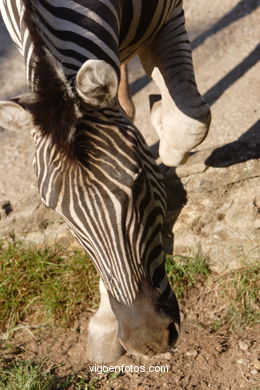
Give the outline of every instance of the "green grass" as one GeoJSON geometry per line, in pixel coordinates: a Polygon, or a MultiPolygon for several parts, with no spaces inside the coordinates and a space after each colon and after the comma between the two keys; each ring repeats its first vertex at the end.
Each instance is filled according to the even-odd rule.
{"type": "Polygon", "coordinates": [[[205,289],[208,289],[207,298],[204,303],[208,308],[215,307],[217,314],[207,322],[211,330],[216,330],[222,326],[226,325],[233,329],[243,328],[247,326],[252,326],[260,322],[259,292],[260,290],[260,266],[255,264],[244,267],[240,269],[229,271],[221,275],[212,274],[206,260],[198,254],[193,257],[183,257],[179,256],[166,258],[166,270],[176,295],[184,305],[190,291],[194,294],[194,288],[204,285],[205,289]]]}
{"type": "Polygon", "coordinates": [[[8,368],[0,368],[0,390],[50,390],[52,387],[53,378],[51,374],[44,372],[41,365],[37,365],[27,362],[23,362],[8,368]]]}
{"type": "Polygon", "coordinates": [[[104,388],[102,384],[103,380],[111,382],[111,387],[120,374],[111,373],[94,376],[87,372],[82,376],[72,374],[60,376],[55,373],[57,367],[54,367],[46,369],[45,362],[39,363],[28,361],[22,361],[4,364],[0,361],[0,390],[95,390],[104,388]],[[1,363],[5,367],[1,367],[1,363]]]}
{"type": "MultiPolygon", "coordinates": [[[[76,375],[70,375],[59,377],[45,369],[43,362],[42,364],[24,361],[7,366],[8,367],[0,368],[0,390],[77,390],[95,390],[99,388],[99,383],[103,378],[102,376],[98,377],[86,378],[84,379],[76,375]]],[[[114,379],[109,377],[105,379],[114,379]]],[[[55,368],[51,370],[55,371],[55,368]]]]}
{"type": "MultiPolygon", "coordinates": [[[[98,297],[98,276],[94,266],[82,251],[71,251],[67,253],[61,247],[38,247],[27,245],[19,241],[12,240],[6,243],[0,240],[0,327],[5,331],[11,329],[31,314],[42,316],[42,321],[57,321],[66,325],[71,317],[78,311],[82,310],[82,305],[92,307],[96,305],[98,297]]],[[[199,255],[193,258],[176,257],[174,263],[171,257],[166,258],[166,269],[178,299],[184,297],[184,292],[193,287],[201,280],[207,278],[210,272],[206,262],[199,255]]]]}
{"type": "Polygon", "coordinates": [[[4,330],[8,330],[32,313],[37,313],[41,316],[43,321],[53,321],[57,320],[65,325],[67,324],[71,316],[82,309],[82,305],[90,307],[97,304],[98,278],[97,273],[94,266],[82,251],[71,251],[67,254],[64,249],[57,247],[54,249],[46,246],[39,248],[26,245],[20,242],[9,242],[5,244],[0,240],[0,327],[4,330]]]}
{"type": "MultiPolygon", "coordinates": [[[[66,251],[59,247],[40,247],[30,246],[14,239],[9,242],[0,241],[0,327],[3,332],[8,332],[31,315],[41,324],[45,322],[67,326],[83,309],[96,307],[98,300],[98,276],[93,264],[86,256],[83,251],[66,251]]],[[[212,275],[207,262],[200,254],[192,257],[183,257],[179,256],[166,258],[166,270],[177,297],[184,305],[191,289],[196,295],[195,288],[211,283],[208,305],[212,299],[216,308],[217,315],[211,321],[211,327],[215,329],[225,324],[233,326],[246,326],[259,322],[259,304],[258,300],[259,286],[259,267],[255,265],[249,266],[239,270],[227,272],[223,275],[212,275]]]]}
{"type": "Polygon", "coordinates": [[[260,301],[259,297],[260,285],[260,265],[251,265],[246,267],[228,272],[223,275],[218,275],[215,279],[215,296],[217,304],[222,308],[218,315],[213,320],[211,325],[213,329],[217,329],[223,325],[227,324],[233,328],[239,328],[247,326],[251,326],[260,322],[260,301]]]}
{"type": "Polygon", "coordinates": [[[199,253],[193,257],[189,257],[179,256],[172,257],[168,256],[166,259],[166,271],[177,298],[181,299],[185,298],[185,294],[192,288],[204,281],[210,276],[211,272],[208,265],[206,260],[199,253]]]}

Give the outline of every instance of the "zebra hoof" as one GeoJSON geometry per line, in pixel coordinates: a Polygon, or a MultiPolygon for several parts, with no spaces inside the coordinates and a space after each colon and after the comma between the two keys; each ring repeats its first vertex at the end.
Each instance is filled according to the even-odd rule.
{"type": "Polygon", "coordinates": [[[76,79],[76,88],[77,92],[84,102],[92,106],[102,108],[111,105],[113,99],[116,97],[118,88],[118,78],[116,73],[112,66],[102,60],[87,60],[81,67],[77,74],[76,79]]]}
{"type": "Polygon", "coordinates": [[[107,363],[112,362],[117,360],[126,352],[120,343],[118,337],[118,325],[116,321],[110,321],[109,319],[99,318],[97,315],[91,318],[89,325],[87,347],[87,356],[88,360],[98,363],[107,363]]]}
{"type": "Polygon", "coordinates": [[[116,344],[110,340],[103,340],[101,337],[102,343],[98,337],[98,340],[88,340],[87,349],[87,359],[92,362],[99,363],[109,363],[117,361],[123,354],[124,356],[125,351],[124,349],[118,341],[117,342],[116,344]]]}
{"type": "Polygon", "coordinates": [[[178,165],[183,164],[186,162],[189,155],[189,153],[181,150],[176,149],[165,143],[160,142],[159,151],[159,155],[163,164],[167,166],[173,167],[177,167],[178,165]]]}

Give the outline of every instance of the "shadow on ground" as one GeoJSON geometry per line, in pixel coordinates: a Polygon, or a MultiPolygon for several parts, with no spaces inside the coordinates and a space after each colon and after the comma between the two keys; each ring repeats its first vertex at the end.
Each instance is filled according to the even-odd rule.
{"type": "Polygon", "coordinates": [[[204,94],[204,98],[209,104],[211,106],[217,101],[226,90],[230,87],[239,79],[244,76],[245,73],[257,63],[260,57],[260,45],[257,45],[254,50],[252,50],[250,54],[242,61],[228,73],[204,94]]]}
{"type": "Polygon", "coordinates": [[[238,20],[250,14],[256,10],[259,6],[259,0],[241,0],[236,6],[221,18],[212,26],[209,29],[202,33],[191,42],[192,49],[195,49],[206,41],[210,37],[214,35],[238,20]]]}
{"type": "Polygon", "coordinates": [[[251,160],[260,158],[260,120],[258,120],[248,131],[235,141],[220,147],[214,150],[204,163],[208,166],[217,167],[226,167],[251,160]]]}

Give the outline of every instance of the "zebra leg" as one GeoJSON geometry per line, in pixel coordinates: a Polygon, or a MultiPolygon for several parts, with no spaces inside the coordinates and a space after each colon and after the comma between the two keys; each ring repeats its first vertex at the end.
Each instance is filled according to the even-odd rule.
{"type": "Polygon", "coordinates": [[[94,316],[90,319],[88,333],[87,353],[87,357],[90,361],[94,361],[98,363],[106,363],[118,360],[125,352],[125,351],[118,339],[118,322],[111,308],[108,295],[105,286],[100,278],[99,288],[100,292],[100,305],[98,310],[94,316]]]}
{"type": "Polygon", "coordinates": [[[131,121],[133,121],[135,116],[135,108],[132,100],[131,95],[129,88],[128,75],[127,66],[128,65],[124,64],[120,66],[121,75],[118,92],[118,97],[120,104],[131,121]]]}
{"type": "Polygon", "coordinates": [[[160,90],[162,98],[160,103],[157,102],[152,110],[152,120],[155,125],[160,139],[159,154],[164,164],[170,166],[175,166],[182,162],[189,151],[201,143],[207,135],[211,119],[211,116],[209,107],[200,94],[195,80],[190,43],[185,28],[185,23],[184,14],[181,4],[174,12],[171,18],[165,25],[157,35],[154,41],[141,53],[140,57],[147,74],[151,75],[160,90]]]}

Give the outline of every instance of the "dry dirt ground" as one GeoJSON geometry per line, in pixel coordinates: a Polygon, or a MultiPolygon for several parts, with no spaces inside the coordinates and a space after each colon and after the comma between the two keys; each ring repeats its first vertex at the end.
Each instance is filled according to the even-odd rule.
{"type": "MultiPolygon", "coordinates": [[[[182,308],[183,316],[182,335],[173,353],[160,358],[141,358],[130,356],[123,357],[116,364],[155,366],[160,364],[169,366],[169,373],[126,373],[114,378],[104,374],[98,382],[98,374],[89,374],[89,365],[84,356],[86,341],[87,324],[90,313],[83,313],[69,329],[55,329],[44,327],[30,333],[29,328],[25,328],[14,333],[11,349],[7,349],[4,343],[1,348],[1,354],[5,361],[46,358],[46,364],[50,367],[56,366],[55,370],[61,382],[65,382],[68,375],[74,374],[90,379],[98,389],[159,389],[202,390],[210,388],[214,390],[256,390],[260,388],[257,378],[260,366],[257,354],[259,338],[259,333],[256,328],[232,331],[225,328],[215,331],[210,331],[207,325],[216,309],[212,297],[213,290],[209,294],[211,298],[207,299],[208,292],[206,288],[199,287],[182,308]]],[[[200,90],[212,105],[213,121],[208,139],[197,149],[202,152],[208,148],[231,143],[244,136],[257,148],[253,158],[257,158],[260,148],[259,109],[259,65],[256,61],[259,57],[259,0],[232,0],[209,2],[205,0],[192,1],[186,0],[186,9],[187,25],[193,44],[195,69],[200,90]]],[[[54,218],[52,213],[42,216],[37,193],[36,183],[32,167],[33,145],[29,134],[12,134],[0,129],[0,204],[5,207],[0,214],[2,218],[1,224],[8,230],[26,231],[31,239],[39,240],[39,232],[35,233],[35,226],[52,225],[47,218],[54,218]],[[11,202],[13,219],[5,218],[7,201],[11,202]],[[38,212],[30,220],[25,219],[33,210],[38,212]],[[18,227],[18,219],[24,225],[18,227]]],[[[25,90],[24,71],[23,62],[10,42],[2,24],[0,24],[0,73],[1,99],[16,95],[25,90]]],[[[149,111],[147,95],[157,91],[152,83],[148,83],[138,62],[134,60],[130,67],[131,86],[137,108],[136,123],[144,133],[150,146],[158,141],[149,122],[149,111]]],[[[65,228],[59,224],[48,232],[62,234],[65,228]]],[[[27,319],[26,325],[38,326],[37,319],[27,319]]],[[[257,183],[251,180],[247,186],[254,186],[257,193],[257,183]]],[[[221,203],[225,204],[225,197],[221,203]]],[[[252,164],[257,160],[251,160],[252,164]]]]}
{"type": "MultiPolygon", "coordinates": [[[[259,349],[259,333],[255,328],[232,331],[226,328],[222,328],[217,331],[210,330],[209,323],[212,316],[217,309],[214,304],[214,292],[204,288],[198,288],[188,299],[182,308],[183,320],[182,335],[172,353],[167,353],[158,357],[139,357],[130,355],[124,356],[111,366],[127,366],[129,370],[139,370],[144,366],[146,371],[153,367],[165,370],[166,366],[168,371],[156,372],[123,372],[119,375],[90,373],[90,367],[94,365],[85,358],[85,349],[87,338],[87,326],[90,313],[84,312],[72,324],[70,328],[64,329],[43,326],[37,319],[31,318],[24,322],[24,328],[15,332],[13,339],[6,344],[2,342],[0,350],[4,364],[15,362],[30,360],[35,362],[45,360],[45,367],[55,374],[59,385],[67,382],[71,375],[87,380],[97,389],[114,390],[139,389],[204,390],[208,389],[219,390],[259,390],[259,373],[260,365],[258,353],[259,349]]],[[[64,388],[73,390],[77,387],[65,386],[64,388]]]]}

